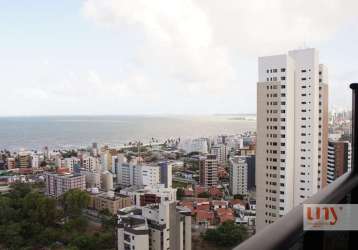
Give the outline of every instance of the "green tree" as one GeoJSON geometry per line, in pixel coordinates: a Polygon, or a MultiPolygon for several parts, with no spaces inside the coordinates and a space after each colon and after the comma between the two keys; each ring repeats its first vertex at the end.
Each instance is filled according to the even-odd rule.
{"type": "Polygon", "coordinates": [[[177,189],[177,194],[176,192],[177,200],[181,200],[185,195],[185,190],[181,188],[177,189]]]}
{"type": "Polygon", "coordinates": [[[211,195],[207,192],[201,192],[203,193],[199,193],[198,196],[200,198],[209,198],[210,196],[211,195]]]}
{"type": "Polygon", "coordinates": [[[27,183],[23,183],[17,182],[11,185],[11,191],[10,193],[11,197],[15,198],[21,198],[25,197],[25,195],[31,192],[31,185],[27,183]]]}
{"type": "Polygon", "coordinates": [[[55,199],[49,198],[39,193],[35,192],[31,192],[26,195],[23,200],[23,208],[22,210],[23,214],[27,216],[31,222],[35,223],[39,223],[45,226],[55,225],[60,214],[57,208],[57,204],[55,199]]]}
{"type": "Polygon", "coordinates": [[[226,221],[217,228],[215,229],[208,229],[203,236],[204,240],[211,242],[219,246],[228,247],[234,246],[237,245],[247,238],[247,230],[244,226],[235,224],[233,221],[226,221]]]}
{"type": "Polygon", "coordinates": [[[72,217],[65,223],[64,227],[66,231],[71,232],[77,231],[81,232],[85,230],[88,225],[88,220],[85,216],[81,215],[76,217],[72,217]]]}
{"type": "Polygon", "coordinates": [[[61,198],[62,208],[63,206],[65,216],[70,218],[74,218],[80,216],[82,213],[83,209],[87,208],[89,203],[90,198],[88,194],[85,192],[78,189],[72,189],[64,193],[64,194],[61,198]]]}
{"type": "Polygon", "coordinates": [[[14,218],[15,212],[11,205],[12,200],[9,198],[4,196],[0,196],[0,224],[5,224],[9,221],[10,221],[14,218]]]}
{"type": "Polygon", "coordinates": [[[243,200],[244,198],[244,196],[240,194],[236,194],[235,196],[234,194],[234,199],[238,199],[243,200]]]}
{"type": "Polygon", "coordinates": [[[88,235],[79,234],[72,239],[70,243],[70,246],[77,247],[78,249],[89,250],[95,250],[97,246],[95,239],[95,238],[88,235]]]}

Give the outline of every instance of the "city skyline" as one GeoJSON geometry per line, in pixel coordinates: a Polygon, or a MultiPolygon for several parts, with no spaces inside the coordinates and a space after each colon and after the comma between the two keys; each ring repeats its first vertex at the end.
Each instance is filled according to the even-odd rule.
{"type": "Polygon", "coordinates": [[[354,48],[358,39],[356,23],[358,17],[354,12],[358,4],[354,1],[331,1],[299,2],[286,5],[284,1],[275,1],[271,3],[232,1],[225,5],[215,1],[174,1],[169,4],[162,1],[152,1],[150,5],[144,1],[66,1],[58,2],[38,1],[34,3],[3,3],[0,11],[3,21],[0,25],[0,54],[0,66],[3,70],[1,78],[3,97],[0,102],[3,107],[0,116],[47,115],[194,114],[237,113],[256,113],[257,56],[281,54],[287,50],[302,47],[314,47],[319,50],[321,60],[329,69],[329,85],[330,109],[350,108],[350,103],[348,83],[358,77],[358,73],[354,68],[357,52],[354,48]],[[256,16],[267,21],[263,24],[256,16]]]}

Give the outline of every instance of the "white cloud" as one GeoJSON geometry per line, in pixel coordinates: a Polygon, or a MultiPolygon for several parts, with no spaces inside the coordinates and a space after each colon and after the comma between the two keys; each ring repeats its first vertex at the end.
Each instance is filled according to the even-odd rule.
{"type": "Polygon", "coordinates": [[[212,27],[207,15],[203,9],[194,2],[189,0],[173,1],[160,0],[156,1],[135,1],[86,1],[84,7],[84,13],[86,17],[92,19],[97,23],[103,23],[112,25],[119,29],[126,25],[130,25],[135,30],[144,32],[146,40],[137,55],[137,62],[142,65],[146,65],[152,68],[165,79],[169,81],[173,79],[180,80],[182,84],[186,84],[191,86],[195,84],[201,84],[207,91],[216,91],[222,89],[225,84],[235,79],[235,72],[229,57],[229,52],[225,47],[217,46],[214,42],[212,27]]]}
{"type": "Polygon", "coordinates": [[[350,105],[349,90],[343,91],[346,81],[352,81],[356,75],[349,75],[345,73],[354,70],[354,60],[358,55],[354,47],[358,38],[356,30],[352,30],[357,20],[358,0],[352,0],[201,0],[83,0],[80,18],[86,18],[94,29],[83,30],[83,34],[74,30],[75,26],[83,28],[83,23],[78,20],[81,26],[76,23],[70,28],[66,22],[58,26],[60,33],[64,31],[74,35],[65,38],[79,40],[93,39],[79,50],[75,45],[68,48],[60,43],[56,44],[46,38],[39,40],[38,49],[30,43],[24,47],[5,48],[0,65],[3,70],[1,82],[10,84],[3,84],[3,93],[10,93],[4,97],[2,103],[11,103],[11,109],[6,112],[57,113],[107,112],[120,113],[135,113],[172,112],[183,113],[254,112],[256,104],[257,56],[283,52],[304,45],[326,48],[324,55],[330,71],[332,75],[330,81],[333,95],[332,106],[350,105]],[[118,47],[103,47],[112,43],[119,41],[118,47]],[[349,31],[337,34],[343,27],[349,31]],[[342,43],[342,39],[351,41],[351,43],[342,43]],[[14,69],[22,74],[14,74],[14,69]]]}
{"type": "MultiPolygon", "coordinates": [[[[321,42],[331,38],[339,27],[352,17],[358,6],[358,1],[354,0],[289,0],[273,0],[269,1],[255,0],[170,0],[88,0],[84,2],[83,11],[84,16],[100,25],[106,25],[119,32],[123,30],[129,30],[143,34],[145,38],[141,47],[136,53],[136,63],[156,73],[158,78],[153,81],[180,84],[180,88],[189,93],[213,94],[228,93],[232,87],[244,89],[248,84],[255,87],[255,83],[239,82],[237,75],[246,74],[236,67],[235,61],[245,60],[245,58],[274,53],[283,53],[287,50],[306,44],[321,42]]],[[[142,72],[144,78],[147,72],[142,72]]],[[[242,97],[249,100],[254,98],[242,97]]]]}

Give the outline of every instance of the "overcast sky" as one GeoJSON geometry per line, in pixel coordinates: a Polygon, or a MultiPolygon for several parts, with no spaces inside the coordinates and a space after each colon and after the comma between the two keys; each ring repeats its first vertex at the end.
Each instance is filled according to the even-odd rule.
{"type": "Polygon", "coordinates": [[[348,82],[358,81],[358,0],[249,0],[110,0],[12,1],[0,0],[0,116],[28,115],[121,114],[202,114],[225,113],[256,113],[257,56],[284,53],[288,50],[306,47],[319,48],[321,61],[328,66],[330,82],[330,108],[346,108],[352,105],[348,82]]]}

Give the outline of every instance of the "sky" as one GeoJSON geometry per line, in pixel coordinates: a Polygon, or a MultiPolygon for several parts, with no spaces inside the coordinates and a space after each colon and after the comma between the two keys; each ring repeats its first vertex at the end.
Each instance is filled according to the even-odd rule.
{"type": "Polygon", "coordinates": [[[321,63],[326,64],[329,70],[329,105],[331,110],[350,108],[351,102],[350,82],[358,81],[358,0],[273,0],[267,1],[255,0],[105,0],[20,1],[0,0],[0,116],[65,115],[115,115],[256,113],[257,57],[285,53],[289,50],[310,47],[319,49],[321,63]]]}

